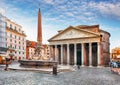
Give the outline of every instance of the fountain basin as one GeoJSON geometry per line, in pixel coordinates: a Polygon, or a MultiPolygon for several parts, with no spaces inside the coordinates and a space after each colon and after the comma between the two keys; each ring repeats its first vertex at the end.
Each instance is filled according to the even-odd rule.
{"type": "Polygon", "coordinates": [[[55,61],[43,60],[21,60],[17,61],[20,63],[20,66],[29,66],[27,67],[32,66],[32,67],[35,66],[39,66],[37,67],[46,66],[50,66],[57,65],[57,62],[55,61]]]}

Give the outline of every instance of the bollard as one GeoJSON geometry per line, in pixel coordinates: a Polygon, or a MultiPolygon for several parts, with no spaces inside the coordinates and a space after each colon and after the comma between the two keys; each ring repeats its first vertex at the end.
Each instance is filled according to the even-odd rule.
{"type": "Polygon", "coordinates": [[[57,75],[57,65],[53,65],[53,74],[56,75],[57,75]]]}

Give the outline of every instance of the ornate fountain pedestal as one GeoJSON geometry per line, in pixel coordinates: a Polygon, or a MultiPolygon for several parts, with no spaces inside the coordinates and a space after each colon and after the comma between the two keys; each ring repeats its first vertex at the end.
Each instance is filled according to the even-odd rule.
{"type": "Polygon", "coordinates": [[[57,63],[56,61],[51,61],[46,55],[44,51],[46,48],[42,47],[44,46],[38,43],[35,49],[35,53],[32,58],[31,60],[19,60],[20,66],[25,67],[51,67],[58,64],[57,63]]]}
{"type": "Polygon", "coordinates": [[[57,62],[56,61],[42,60],[19,60],[20,66],[27,67],[25,66],[30,67],[48,67],[48,66],[52,67],[53,65],[57,65],[57,62]]]}

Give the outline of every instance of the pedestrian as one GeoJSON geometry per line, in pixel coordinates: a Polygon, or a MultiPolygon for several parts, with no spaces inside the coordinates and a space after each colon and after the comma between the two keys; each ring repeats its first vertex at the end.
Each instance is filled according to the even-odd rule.
{"type": "Polygon", "coordinates": [[[5,69],[7,72],[8,68],[8,63],[10,60],[9,52],[6,52],[6,64],[5,62],[6,66],[5,69]]]}
{"type": "Polygon", "coordinates": [[[80,65],[78,65],[77,68],[80,69],[80,65]]]}

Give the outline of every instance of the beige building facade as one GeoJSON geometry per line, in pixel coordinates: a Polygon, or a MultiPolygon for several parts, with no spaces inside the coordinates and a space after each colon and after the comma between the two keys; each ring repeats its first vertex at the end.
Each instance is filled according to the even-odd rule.
{"type": "Polygon", "coordinates": [[[16,51],[12,51],[11,54],[13,55],[10,55],[12,58],[17,60],[21,59],[25,59],[26,55],[26,35],[23,30],[21,25],[20,25],[15,22],[10,20],[11,19],[6,18],[6,23],[5,21],[6,25],[7,39],[7,47],[10,48],[14,49],[16,51]]]}
{"type": "Polygon", "coordinates": [[[52,60],[58,61],[59,64],[69,65],[73,65],[90,66],[108,66],[109,60],[110,62],[110,57],[109,48],[110,44],[109,42],[110,34],[107,32],[103,30],[99,29],[99,25],[85,26],[87,25],[81,25],[79,26],[75,26],[77,27],[70,26],[67,28],[63,30],[58,32],[58,34],[57,34],[48,40],[50,45],[50,56],[54,59],[52,60]]]}

